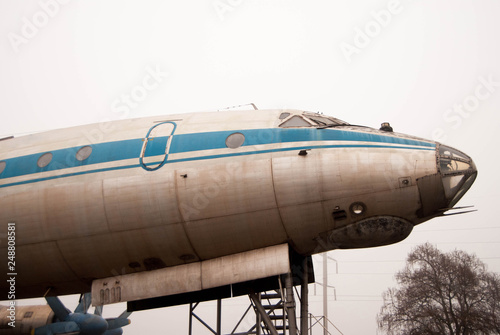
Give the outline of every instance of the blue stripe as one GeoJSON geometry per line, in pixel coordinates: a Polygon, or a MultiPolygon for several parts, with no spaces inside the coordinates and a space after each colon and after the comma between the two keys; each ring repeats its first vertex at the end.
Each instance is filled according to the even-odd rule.
{"type": "Polygon", "coordinates": [[[232,157],[237,156],[242,156],[258,154],[272,153],[276,152],[297,151],[311,149],[343,148],[391,148],[402,149],[423,150],[427,150],[434,151],[434,148],[410,147],[393,146],[381,145],[357,145],[331,145],[305,146],[286,148],[281,148],[264,150],[260,150],[249,152],[239,152],[228,154],[210,155],[199,157],[192,157],[188,158],[180,159],[169,160],[168,163],[173,163],[191,161],[211,159],[232,157]]]}
{"type": "Polygon", "coordinates": [[[419,146],[433,148],[436,146],[432,143],[377,134],[363,133],[331,129],[312,129],[308,128],[302,129],[289,129],[273,128],[271,129],[262,129],[238,131],[230,131],[210,132],[179,135],[173,137],[169,153],[179,153],[203,150],[218,149],[226,148],[225,141],[228,136],[233,133],[239,132],[245,135],[245,141],[243,146],[250,146],[266,144],[298,142],[311,141],[346,141],[367,142],[386,143],[419,146]]]}
{"type": "MultiPolygon", "coordinates": [[[[425,150],[434,150],[435,144],[427,142],[375,134],[362,133],[332,129],[281,129],[268,129],[233,131],[207,132],[203,133],[175,135],[173,136],[169,154],[226,148],[225,141],[230,134],[237,132],[243,133],[245,137],[244,147],[266,144],[317,141],[358,141],[372,143],[368,145],[328,145],[262,150],[247,152],[236,152],[228,154],[197,157],[176,160],[169,160],[165,163],[199,160],[266,153],[281,151],[298,150],[314,148],[344,148],[348,147],[369,148],[391,148],[425,150]],[[376,143],[392,144],[391,146],[376,143]]],[[[4,160],[6,164],[5,170],[0,174],[0,179],[4,179],[48,171],[62,170],[75,167],[137,158],[138,162],[143,143],[143,139],[126,140],[102,143],[92,145],[92,154],[85,161],[78,161],[75,156],[80,147],[75,147],[51,151],[53,158],[50,164],[43,168],[38,167],[37,162],[42,153],[28,155],[4,160]]],[[[140,167],[139,162],[138,164],[85,171],[44,178],[40,178],[22,182],[0,185],[0,188],[46,180],[85,174],[107,171],[140,167]]],[[[156,145],[148,146],[145,157],[164,155],[168,137],[158,137],[154,139],[156,145]]],[[[148,165],[161,164],[159,163],[149,163],[148,165]]]]}
{"type": "MultiPolygon", "coordinates": [[[[48,171],[53,171],[76,167],[116,161],[137,158],[139,158],[143,143],[143,139],[132,139],[119,141],[102,143],[91,145],[92,149],[92,154],[85,161],[80,161],[76,159],[76,154],[81,147],[75,147],[51,151],[53,156],[51,161],[46,167],[40,168],[37,164],[38,160],[43,153],[32,154],[4,160],[7,166],[0,176],[0,179],[4,179],[48,171]]],[[[156,146],[149,146],[145,156],[148,157],[165,154],[165,145],[156,146]]],[[[169,137],[158,137],[154,139],[155,143],[166,143],[169,137]]]]}
{"type": "MultiPolygon", "coordinates": [[[[212,159],[251,155],[269,153],[278,152],[293,151],[309,149],[341,148],[393,148],[402,149],[425,150],[435,151],[435,148],[409,147],[404,147],[381,145],[324,145],[320,146],[308,146],[263,150],[248,152],[242,152],[229,154],[211,155],[171,160],[167,163],[175,163],[191,161],[212,159]]],[[[135,165],[119,166],[99,169],[79,172],[65,174],[63,175],[41,178],[13,183],[0,185],[1,188],[32,183],[49,180],[80,175],[124,169],[137,168],[141,167],[140,163],[135,165]]],[[[161,163],[161,161],[156,162],[152,162],[146,165],[156,165],[161,163]]]]}

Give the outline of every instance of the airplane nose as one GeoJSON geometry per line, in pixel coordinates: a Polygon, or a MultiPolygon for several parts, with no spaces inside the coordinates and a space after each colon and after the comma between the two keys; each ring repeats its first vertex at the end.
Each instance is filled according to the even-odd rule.
{"type": "Polygon", "coordinates": [[[442,176],[444,190],[446,199],[448,200],[447,208],[452,208],[471,187],[477,176],[477,169],[472,159],[465,154],[453,148],[442,145],[439,146],[438,165],[439,163],[438,169],[442,176]]]}
{"type": "Polygon", "coordinates": [[[474,182],[477,176],[477,169],[473,161],[469,156],[458,150],[438,143],[437,148],[437,174],[426,176],[417,180],[422,204],[422,209],[419,214],[421,218],[439,215],[445,211],[454,207],[457,203],[470,188],[474,182]]]}

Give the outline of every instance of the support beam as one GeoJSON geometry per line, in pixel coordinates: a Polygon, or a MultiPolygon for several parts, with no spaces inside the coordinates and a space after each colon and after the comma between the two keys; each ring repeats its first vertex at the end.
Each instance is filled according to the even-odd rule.
{"type": "Polygon", "coordinates": [[[308,270],[309,262],[308,264],[309,258],[305,257],[302,264],[302,272],[301,295],[301,335],[307,335],[308,325],[308,290],[309,268],[308,270]]]}
{"type": "MultiPolygon", "coordinates": [[[[262,318],[260,314],[260,312],[256,313],[256,335],[261,335],[261,331],[262,327],[261,326],[262,318]]],[[[259,300],[260,302],[260,293],[258,298],[259,300]]]]}
{"type": "Polygon", "coordinates": [[[216,335],[221,335],[221,299],[217,299],[217,330],[212,329],[204,320],[197,315],[194,311],[199,304],[200,303],[193,304],[192,302],[190,305],[189,326],[189,335],[192,335],[193,329],[193,325],[192,323],[193,317],[197,319],[201,324],[213,334],[216,335]]]}
{"type": "MultiPolygon", "coordinates": [[[[251,334],[258,335],[262,333],[273,335],[285,334],[290,335],[308,335],[311,329],[308,323],[312,321],[309,314],[308,284],[314,281],[313,265],[310,257],[303,257],[292,253],[287,271],[279,275],[237,284],[231,284],[231,293],[236,292],[248,294],[251,303],[230,334],[245,335],[251,334]],[[240,328],[249,311],[254,311],[256,323],[249,329],[245,327],[243,332],[240,328]],[[295,296],[299,297],[301,310],[299,323],[297,317],[297,304],[295,300],[295,296]],[[301,284],[301,293],[293,286],[301,284]]],[[[189,335],[196,331],[193,322],[193,318],[213,334],[218,335],[222,334],[221,320],[222,316],[222,299],[227,296],[222,294],[214,295],[212,299],[216,301],[217,306],[216,325],[213,329],[196,314],[195,310],[200,303],[190,303],[189,308],[189,335]]],[[[324,318],[316,321],[323,325],[324,318]]]]}
{"type": "Polygon", "coordinates": [[[217,301],[217,335],[221,335],[222,334],[221,329],[221,322],[222,310],[221,312],[222,306],[222,301],[223,300],[219,299],[217,301]]]}
{"type": "Polygon", "coordinates": [[[190,303],[189,312],[189,333],[187,334],[192,335],[193,333],[192,334],[193,326],[193,321],[192,323],[193,316],[193,312],[196,307],[198,304],[197,302],[196,304],[190,303]]]}
{"type": "Polygon", "coordinates": [[[324,326],[324,335],[328,335],[329,334],[328,329],[328,324],[327,320],[328,316],[328,298],[327,293],[328,283],[328,279],[327,252],[323,253],[323,307],[324,323],[323,328],[324,326]]]}
{"type": "Polygon", "coordinates": [[[286,312],[288,317],[289,333],[291,335],[297,335],[296,314],[296,306],[293,291],[293,282],[292,273],[290,272],[286,275],[285,284],[286,300],[285,304],[286,312]]]}

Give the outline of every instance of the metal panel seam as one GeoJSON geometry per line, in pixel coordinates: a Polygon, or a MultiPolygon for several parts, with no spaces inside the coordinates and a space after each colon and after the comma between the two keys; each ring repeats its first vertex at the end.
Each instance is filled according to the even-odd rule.
{"type": "Polygon", "coordinates": [[[186,225],[187,223],[186,219],[184,217],[180,208],[180,200],[179,196],[178,179],[179,175],[178,174],[178,170],[174,170],[175,194],[176,198],[177,206],[176,206],[179,213],[179,217],[181,218],[181,225],[187,240],[191,248],[198,260],[201,260],[199,253],[196,249],[193,243],[191,238],[188,233],[186,225]]]}
{"type": "Polygon", "coordinates": [[[274,159],[272,157],[270,161],[271,167],[271,174],[273,191],[276,205],[281,224],[286,234],[287,238],[287,240],[291,240],[290,236],[288,232],[284,223],[281,211],[281,207],[279,204],[278,199],[276,193],[275,181],[274,174],[274,167],[273,163],[274,159]]]}
{"type": "Polygon", "coordinates": [[[102,201],[104,213],[104,216],[106,221],[107,231],[111,233],[111,231],[109,225],[109,220],[108,218],[106,204],[104,190],[104,180],[101,180],[101,187],[102,201]]]}
{"type": "Polygon", "coordinates": [[[64,254],[61,250],[59,244],[57,240],[54,241],[54,242],[58,251],[61,256],[61,258],[69,270],[75,277],[77,281],[86,285],[88,284],[81,280],[81,278],[74,270],[66,259],[64,254]]]}

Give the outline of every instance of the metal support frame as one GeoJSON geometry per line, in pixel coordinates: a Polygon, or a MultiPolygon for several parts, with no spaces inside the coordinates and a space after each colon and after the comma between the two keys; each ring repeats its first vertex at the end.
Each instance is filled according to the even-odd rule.
{"type": "MultiPolygon", "coordinates": [[[[285,289],[286,295],[284,303],[288,317],[283,320],[283,334],[294,335],[300,334],[303,335],[312,335],[314,330],[318,325],[328,335],[333,335],[324,325],[330,324],[338,333],[343,334],[329,319],[324,316],[316,317],[308,312],[308,293],[307,280],[303,281],[301,285],[301,292],[300,301],[301,305],[300,326],[300,332],[297,332],[297,328],[295,314],[295,303],[290,275],[286,275],[286,282],[285,289]],[[287,328],[285,322],[289,322],[287,328]]],[[[249,296],[251,303],[246,310],[230,334],[233,335],[259,335],[264,334],[279,335],[276,325],[271,318],[278,306],[276,306],[266,309],[263,304],[259,293],[250,293],[249,296]],[[251,310],[255,311],[256,323],[251,328],[244,332],[237,332],[238,328],[251,310]],[[265,332],[263,329],[261,323],[265,324],[265,332]]],[[[222,335],[221,329],[222,303],[221,299],[217,299],[217,325],[215,330],[210,326],[194,312],[199,303],[190,303],[189,331],[189,335],[193,335],[193,317],[197,320],[214,335],[222,335]]],[[[304,268],[304,273],[307,273],[307,264],[304,268]]]]}
{"type": "MultiPolygon", "coordinates": [[[[260,292],[252,292],[248,294],[250,300],[250,304],[243,314],[230,334],[233,335],[300,335],[305,335],[312,334],[312,327],[319,324],[324,330],[327,335],[332,334],[327,330],[328,324],[336,328],[326,317],[317,318],[308,313],[309,303],[309,291],[308,286],[312,263],[310,258],[305,258],[300,261],[295,263],[294,272],[289,272],[280,276],[274,277],[277,281],[275,291],[260,292]],[[297,304],[295,298],[296,295],[300,301],[300,322],[298,322],[296,311],[297,304]],[[241,331],[242,326],[249,317],[251,321],[251,328],[241,331]],[[255,325],[251,314],[252,309],[255,314],[255,325]],[[301,285],[300,293],[295,285],[301,285]]],[[[222,335],[221,330],[221,323],[222,302],[220,298],[217,302],[217,310],[216,331],[196,314],[195,310],[199,303],[191,303],[189,310],[190,315],[189,320],[189,335],[193,335],[193,318],[197,320],[214,335],[222,335]]]]}
{"type": "Polygon", "coordinates": [[[189,335],[193,335],[193,317],[196,319],[204,326],[215,335],[222,335],[221,330],[221,315],[222,303],[221,299],[217,299],[217,321],[216,330],[215,330],[211,327],[201,318],[197,315],[194,311],[199,304],[199,302],[190,304],[189,315],[189,335]]]}
{"type": "Polygon", "coordinates": [[[308,314],[309,302],[308,295],[309,297],[308,282],[308,274],[309,270],[308,268],[309,264],[307,258],[304,258],[302,265],[302,273],[301,296],[301,327],[300,327],[302,335],[306,335],[308,328],[308,314]]]}
{"type": "Polygon", "coordinates": [[[293,291],[293,279],[290,271],[286,276],[285,284],[286,286],[286,301],[285,305],[286,311],[288,317],[289,333],[291,335],[297,335],[296,314],[295,308],[296,306],[293,291]]]}
{"type": "MultiPolygon", "coordinates": [[[[341,335],[343,335],[343,334],[338,327],[337,327],[327,318],[325,316],[317,317],[311,314],[309,314],[309,335],[313,335],[313,328],[317,325],[318,325],[324,329],[324,332],[327,332],[328,335],[332,335],[332,333],[325,329],[324,324],[327,323],[331,324],[341,335]],[[314,324],[313,322],[314,319],[314,324]]],[[[302,333],[302,335],[307,335],[306,333],[302,333]]]]}
{"type": "Polygon", "coordinates": [[[256,308],[260,316],[272,335],[278,335],[277,331],[269,316],[266,311],[262,305],[258,296],[256,293],[250,293],[249,296],[256,308]]]}

